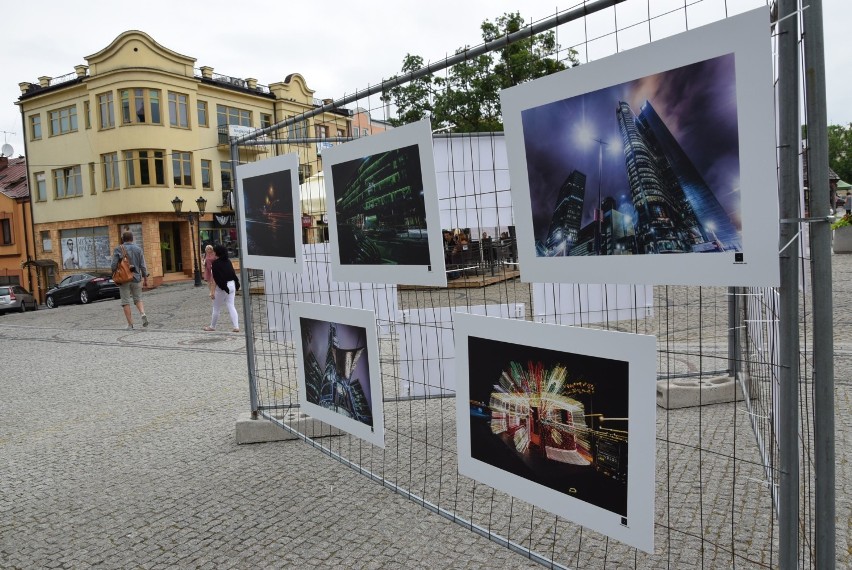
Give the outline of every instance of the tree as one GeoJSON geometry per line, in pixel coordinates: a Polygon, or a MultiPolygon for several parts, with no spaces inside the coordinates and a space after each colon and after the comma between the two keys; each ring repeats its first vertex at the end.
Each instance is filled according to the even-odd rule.
{"type": "MultiPolygon", "coordinates": [[[[398,118],[390,120],[393,125],[400,125],[431,116],[434,128],[450,127],[457,132],[503,131],[499,100],[500,90],[565,69],[567,63],[578,65],[575,49],[568,49],[561,60],[554,32],[549,31],[511,44],[495,52],[473,57],[451,67],[443,77],[426,76],[403,85],[388,89],[382,96],[382,101],[392,103],[397,107],[398,118]]],[[[486,20],[481,24],[482,39],[487,42],[524,29],[524,20],[518,12],[504,14],[493,22],[486,20]]],[[[409,54],[403,61],[401,77],[423,66],[423,58],[409,54]]],[[[464,53],[468,47],[457,50],[457,54],[464,53]]]]}
{"type": "Polygon", "coordinates": [[[843,180],[847,182],[852,181],[852,123],[846,126],[838,125],[828,125],[828,143],[829,165],[838,175],[843,180]]]}

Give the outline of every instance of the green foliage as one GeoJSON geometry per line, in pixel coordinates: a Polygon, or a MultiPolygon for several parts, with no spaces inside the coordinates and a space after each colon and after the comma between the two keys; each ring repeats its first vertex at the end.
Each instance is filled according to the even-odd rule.
{"type": "Polygon", "coordinates": [[[852,226],[852,215],[847,214],[833,223],[831,226],[831,229],[834,230],[845,227],[849,227],[852,226]]]}
{"type": "Polygon", "coordinates": [[[829,165],[838,175],[843,180],[847,182],[852,182],[852,124],[846,126],[836,125],[828,125],[828,141],[829,165]]]}
{"type": "MultiPolygon", "coordinates": [[[[399,86],[387,89],[382,96],[382,101],[396,105],[398,118],[389,121],[396,126],[430,117],[434,128],[449,127],[456,132],[478,132],[499,131],[503,129],[499,101],[500,90],[565,69],[567,60],[572,66],[578,64],[575,50],[567,50],[562,61],[556,58],[559,49],[554,32],[550,31],[516,42],[497,51],[471,58],[449,68],[443,76],[428,75],[399,86]]],[[[486,20],[481,24],[482,39],[487,42],[524,29],[524,20],[518,12],[504,14],[493,22],[486,20]]],[[[423,58],[409,54],[404,59],[400,75],[393,78],[402,77],[423,66],[423,58]]],[[[464,53],[468,48],[460,48],[456,53],[464,53]]]]}

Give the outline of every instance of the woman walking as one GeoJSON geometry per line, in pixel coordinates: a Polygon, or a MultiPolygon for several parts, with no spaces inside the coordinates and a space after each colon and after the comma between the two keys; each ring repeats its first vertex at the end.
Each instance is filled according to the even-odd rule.
{"type": "Polygon", "coordinates": [[[231,262],[228,258],[227,249],[222,245],[215,245],[213,251],[215,258],[211,267],[212,279],[210,296],[213,301],[211,324],[202,330],[214,332],[222,305],[227,307],[233,328],[232,332],[239,332],[238,314],[234,305],[235,293],[240,287],[239,281],[236,275],[231,262]]]}

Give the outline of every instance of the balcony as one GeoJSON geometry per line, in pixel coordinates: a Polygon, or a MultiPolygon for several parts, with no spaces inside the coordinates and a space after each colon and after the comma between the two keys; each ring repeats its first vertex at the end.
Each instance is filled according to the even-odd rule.
{"type": "MultiPolygon", "coordinates": [[[[226,150],[230,148],[229,139],[234,136],[243,136],[255,132],[257,129],[250,127],[245,127],[237,125],[220,125],[218,128],[218,145],[220,149],[226,150]]],[[[240,151],[243,152],[258,154],[269,152],[269,144],[261,144],[259,145],[240,145],[240,151]]],[[[256,140],[260,141],[269,141],[268,137],[264,135],[256,140]]]]}

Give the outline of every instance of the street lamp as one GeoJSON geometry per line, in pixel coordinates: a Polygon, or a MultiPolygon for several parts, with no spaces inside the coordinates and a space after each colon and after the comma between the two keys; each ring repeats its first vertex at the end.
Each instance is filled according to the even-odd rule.
{"type": "Polygon", "coordinates": [[[192,244],[192,248],[194,272],[194,285],[197,287],[201,286],[201,273],[198,254],[196,247],[197,235],[194,228],[195,223],[200,217],[204,215],[207,201],[204,197],[200,197],[195,200],[197,206],[198,212],[189,212],[183,213],[182,208],[183,200],[176,196],[171,202],[174,209],[175,214],[181,217],[187,217],[190,225],[190,233],[192,244]]]}

